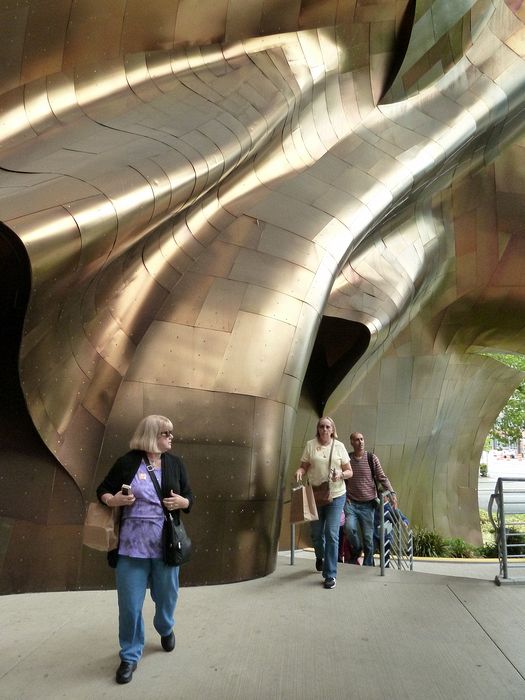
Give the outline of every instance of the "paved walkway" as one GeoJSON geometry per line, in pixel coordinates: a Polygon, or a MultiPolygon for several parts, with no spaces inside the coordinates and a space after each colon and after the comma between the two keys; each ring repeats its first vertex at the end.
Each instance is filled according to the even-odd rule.
{"type": "Polygon", "coordinates": [[[177,616],[177,649],[170,655],[162,651],[151,624],[152,604],[146,600],[147,649],[130,685],[118,687],[113,678],[118,663],[116,633],[116,598],[114,590],[0,596],[0,698],[8,700],[86,700],[122,698],[146,700],[200,699],[213,700],[435,700],[470,700],[486,697],[500,700],[525,698],[525,587],[493,585],[493,571],[470,564],[444,564],[463,576],[436,573],[440,565],[418,561],[414,572],[387,571],[386,577],[379,576],[379,569],[340,565],[336,590],[323,590],[320,575],[314,571],[312,554],[298,554],[292,567],[287,555],[279,555],[276,571],[270,576],[243,583],[182,589],[177,616]]]}

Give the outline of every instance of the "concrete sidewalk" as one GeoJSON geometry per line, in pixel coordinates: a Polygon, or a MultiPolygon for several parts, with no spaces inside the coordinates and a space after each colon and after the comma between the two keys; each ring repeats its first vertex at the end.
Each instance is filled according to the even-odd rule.
{"type": "Polygon", "coordinates": [[[279,555],[276,570],[271,576],[243,583],[182,589],[177,614],[177,648],[171,655],[163,652],[151,624],[152,604],[148,597],[145,607],[147,642],[144,656],[130,685],[118,686],[113,678],[118,662],[116,593],[107,591],[30,594],[0,597],[0,697],[9,700],[94,700],[100,698],[215,700],[337,700],[341,699],[388,700],[471,700],[485,696],[499,700],[525,698],[525,589],[521,586],[496,587],[491,579],[389,570],[382,578],[379,569],[340,565],[336,590],[324,591],[310,555],[297,556],[293,567],[286,555],[279,555]]]}

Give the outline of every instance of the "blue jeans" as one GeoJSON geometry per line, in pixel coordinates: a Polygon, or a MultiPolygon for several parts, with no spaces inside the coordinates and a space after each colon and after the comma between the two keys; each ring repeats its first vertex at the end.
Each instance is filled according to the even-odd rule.
{"type": "Polygon", "coordinates": [[[344,531],[349,541],[352,553],[352,561],[356,561],[362,550],[364,554],[363,566],[374,566],[373,556],[374,516],[376,508],[375,501],[360,502],[347,500],[344,506],[345,518],[344,531]]]}
{"type": "Polygon", "coordinates": [[[324,578],[336,578],[339,540],[339,531],[341,515],[346,496],[344,494],[333,499],[331,503],[324,506],[318,507],[319,520],[311,523],[311,537],[317,559],[323,559],[323,569],[322,574],[324,578]]]}
{"type": "Polygon", "coordinates": [[[179,567],[166,566],[161,559],[145,559],[123,556],[119,556],[116,569],[116,583],[118,596],[120,657],[122,661],[135,663],[141,658],[145,640],[142,610],[146,591],[149,584],[151,597],[155,604],[155,612],[153,622],[156,631],[162,636],[168,636],[174,627],[174,614],[179,588],[179,567]]]}

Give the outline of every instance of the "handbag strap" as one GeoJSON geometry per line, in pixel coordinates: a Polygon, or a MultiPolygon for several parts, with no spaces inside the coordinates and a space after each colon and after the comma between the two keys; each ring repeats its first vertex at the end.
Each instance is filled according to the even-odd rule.
{"type": "Polygon", "coordinates": [[[154,466],[147,462],[146,464],[146,468],[149,474],[154,486],[160,501],[165,517],[168,518],[173,517],[171,513],[168,510],[163,503],[161,488],[156,476],[154,472],[154,466]]]}
{"type": "Polygon", "coordinates": [[[330,483],[331,475],[331,464],[333,451],[334,445],[334,439],[332,439],[331,450],[330,448],[328,467],[328,480],[330,483]]]}

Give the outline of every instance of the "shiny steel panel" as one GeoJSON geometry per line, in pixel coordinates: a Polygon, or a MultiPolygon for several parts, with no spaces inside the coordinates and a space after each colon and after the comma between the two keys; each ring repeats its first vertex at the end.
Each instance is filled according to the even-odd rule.
{"type": "Polygon", "coordinates": [[[12,489],[0,494],[1,541],[0,592],[106,585],[105,563],[81,554],[79,531],[85,502],[114,459],[126,450],[130,432],[145,413],[164,413],[174,420],[175,450],[186,459],[198,502],[188,522],[197,552],[184,573],[186,583],[217,583],[264,575],[273,570],[281,525],[282,497],[320,412],[334,414],[342,440],[359,429],[378,453],[413,523],[479,541],[476,496],[477,465],[485,433],[521,375],[478,354],[488,349],[524,353],[523,120],[525,11],[521,5],[468,0],[270,2],[108,1],[48,0],[0,5],[0,18],[10,37],[0,49],[0,218],[10,239],[27,254],[5,262],[19,265],[21,287],[9,298],[28,297],[28,307],[2,308],[4,327],[11,327],[20,385],[9,389],[21,410],[5,417],[4,437],[25,420],[36,438],[3,461],[12,489]],[[323,314],[350,322],[325,351],[343,364],[323,369],[307,389],[303,385],[323,314]],[[36,575],[27,545],[29,526],[57,565],[36,575]],[[48,505],[37,508],[28,527],[26,495],[32,502],[41,489],[48,505]],[[22,484],[27,461],[39,465],[35,480],[22,484]],[[25,558],[9,572],[21,547],[25,558]]]}

